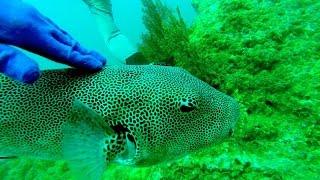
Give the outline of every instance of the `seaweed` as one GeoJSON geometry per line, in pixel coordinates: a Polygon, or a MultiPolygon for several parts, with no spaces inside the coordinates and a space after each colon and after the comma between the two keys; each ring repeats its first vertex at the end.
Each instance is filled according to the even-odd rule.
{"type": "MultiPolygon", "coordinates": [[[[167,180],[173,177],[194,178],[225,178],[225,179],[258,177],[262,178],[281,179],[291,177],[300,178],[303,174],[307,177],[312,178],[318,177],[316,164],[320,162],[318,156],[319,139],[320,85],[320,3],[313,1],[295,1],[225,0],[219,1],[209,0],[203,1],[193,0],[193,5],[198,13],[197,19],[192,26],[187,28],[183,37],[168,35],[169,39],[162,38],[163,45],[157,47],[149,45],[148,41],[142,41],[142,51],[147,54],[153,54],[155,58],[162,59],[161,54],[170,54],[174,52],[175,65],[184,68],[213,87],[236,98],[240,104],[241,114],[232,146],[227,142],[227,152],[221,153],[224,149],[220,146],[214,148],[215,156],[206,159],[206,153],[194,155],[196,162],[175,163],[173,172],[167,172],[167,180]],[[230,156],[225,163],[229,163],[228,167],[214,166],[217,168],[208,172],[200,168],[216,164],[220,156],[230,156]],[[177,47],[170,44],[170,40],[177,42],[182,47],[177,47]],[[238,161],[236,157],[247,158],[247,161],[238,161]],[[305,151],[311,151],[306,155],[305,151]],[[228,177],[222,176],[228,174],[228,177]],[[242,154],[240,150],[246,154],[242,154]]],[[[173,32],[182,30],[174,26],[171,21],[162,24],[162,29],[168,29],[173,32]]],[[[149,13],[145,11],[145,17],[149,17],[148,21],[155,21],[149,13]]],[[[152,28],[148,28],[147,36],[152,34],[152,28]]]]}
{"type": "Polygon", "coordinates": [[[161,0],[142,0],[143,8],[144,13],[143,18],[144,23],[147,30],[147,33],[142,36],[143,43],[141,44],[140,49],[144,54],[151,62],[157,63],[159,62],[174,65],[176,60],[181,57],[180,56],[188,54],[188,28],[181,15],[178,6],[174,11],[162,3],[161,0]]]}

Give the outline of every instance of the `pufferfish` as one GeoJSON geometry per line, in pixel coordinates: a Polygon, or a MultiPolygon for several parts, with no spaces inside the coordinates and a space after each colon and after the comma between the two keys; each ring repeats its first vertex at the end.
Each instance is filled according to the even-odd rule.
{"type": "Polygon", "coordinates": [[[0,74],[0,156],[29,157],[44,159],[63,159],[68,162],[71,169],[78,172],[78,175],[92,179],[99,179],[110,162],[115,162],[128,165],[150,165],[175,158],[213,144],[228,136],[232,133],[238,118],[239,110],[236,101],[232,98],[218,91],[181,68],[149,65],[140,66],[129,65],[125,66],[110,66],[94,74],[85,73],[75,69],[53,70],[45,71],[37,82],[32,85],[23,85],[0,74]]]}

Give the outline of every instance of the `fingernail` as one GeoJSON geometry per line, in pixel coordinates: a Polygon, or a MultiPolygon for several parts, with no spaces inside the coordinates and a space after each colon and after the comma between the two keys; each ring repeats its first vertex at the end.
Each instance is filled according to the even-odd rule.
{"type": "Polygon", "coordinates": [[[93,51],[92,53],[91,51],[91,55],[95,58],[95,67],[92,68],[97,69],[98,69],[98,70],[103,68],[106,64],[106,58],[102,56],[98,53],[93,51]]]}
{"type": "Polygon", "coordinates": [[[92,70],[101,70],[103,66],[103,64],[99,61],[96,60],[92,62],[91,65],[92,70]]]}
{"type": "Polygon", "coordinates": [[[102,67],[105,66],[107,61],[106,58],[102,57],[101,56],[100,61],[102,65],[102,67]]]}
{"type": "Polygon", "coordinates": [[[33,70],[29,71],[23,75],[22,79],[23,83],[30,84],[34,83],[40,76],[40,72],[36,70],[33,70]]]}

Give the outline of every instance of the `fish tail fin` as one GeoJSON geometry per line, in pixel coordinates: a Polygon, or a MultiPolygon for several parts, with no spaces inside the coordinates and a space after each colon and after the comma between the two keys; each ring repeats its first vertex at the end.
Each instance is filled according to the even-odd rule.
{"type": "Polygon", "coordinates": [[[63,128],[63,141],[62,139],[63,156],[69,163],[70,168],[77,175],[77,179],[101,179],[108,162],[106,159],[108,154],[104,151],[106,139],[114,132],[110,127],[107,127],[103,119],[97,114],[79,101],[75,101],[72,112],[66,123],[63,128]]]}

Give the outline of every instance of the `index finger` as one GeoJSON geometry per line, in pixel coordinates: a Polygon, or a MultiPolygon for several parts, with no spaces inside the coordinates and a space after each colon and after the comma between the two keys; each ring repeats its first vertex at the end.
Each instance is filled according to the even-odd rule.
{"type": "Polygon", "coordinates": [[[39,78],[40,74],[40,70],[38,66],[35,61],[34,61],[16,49],[6,45],[0,44],[0,72],[5,74],[7,76],[24,83],[30,84],[34,82],[39,78]]]}

